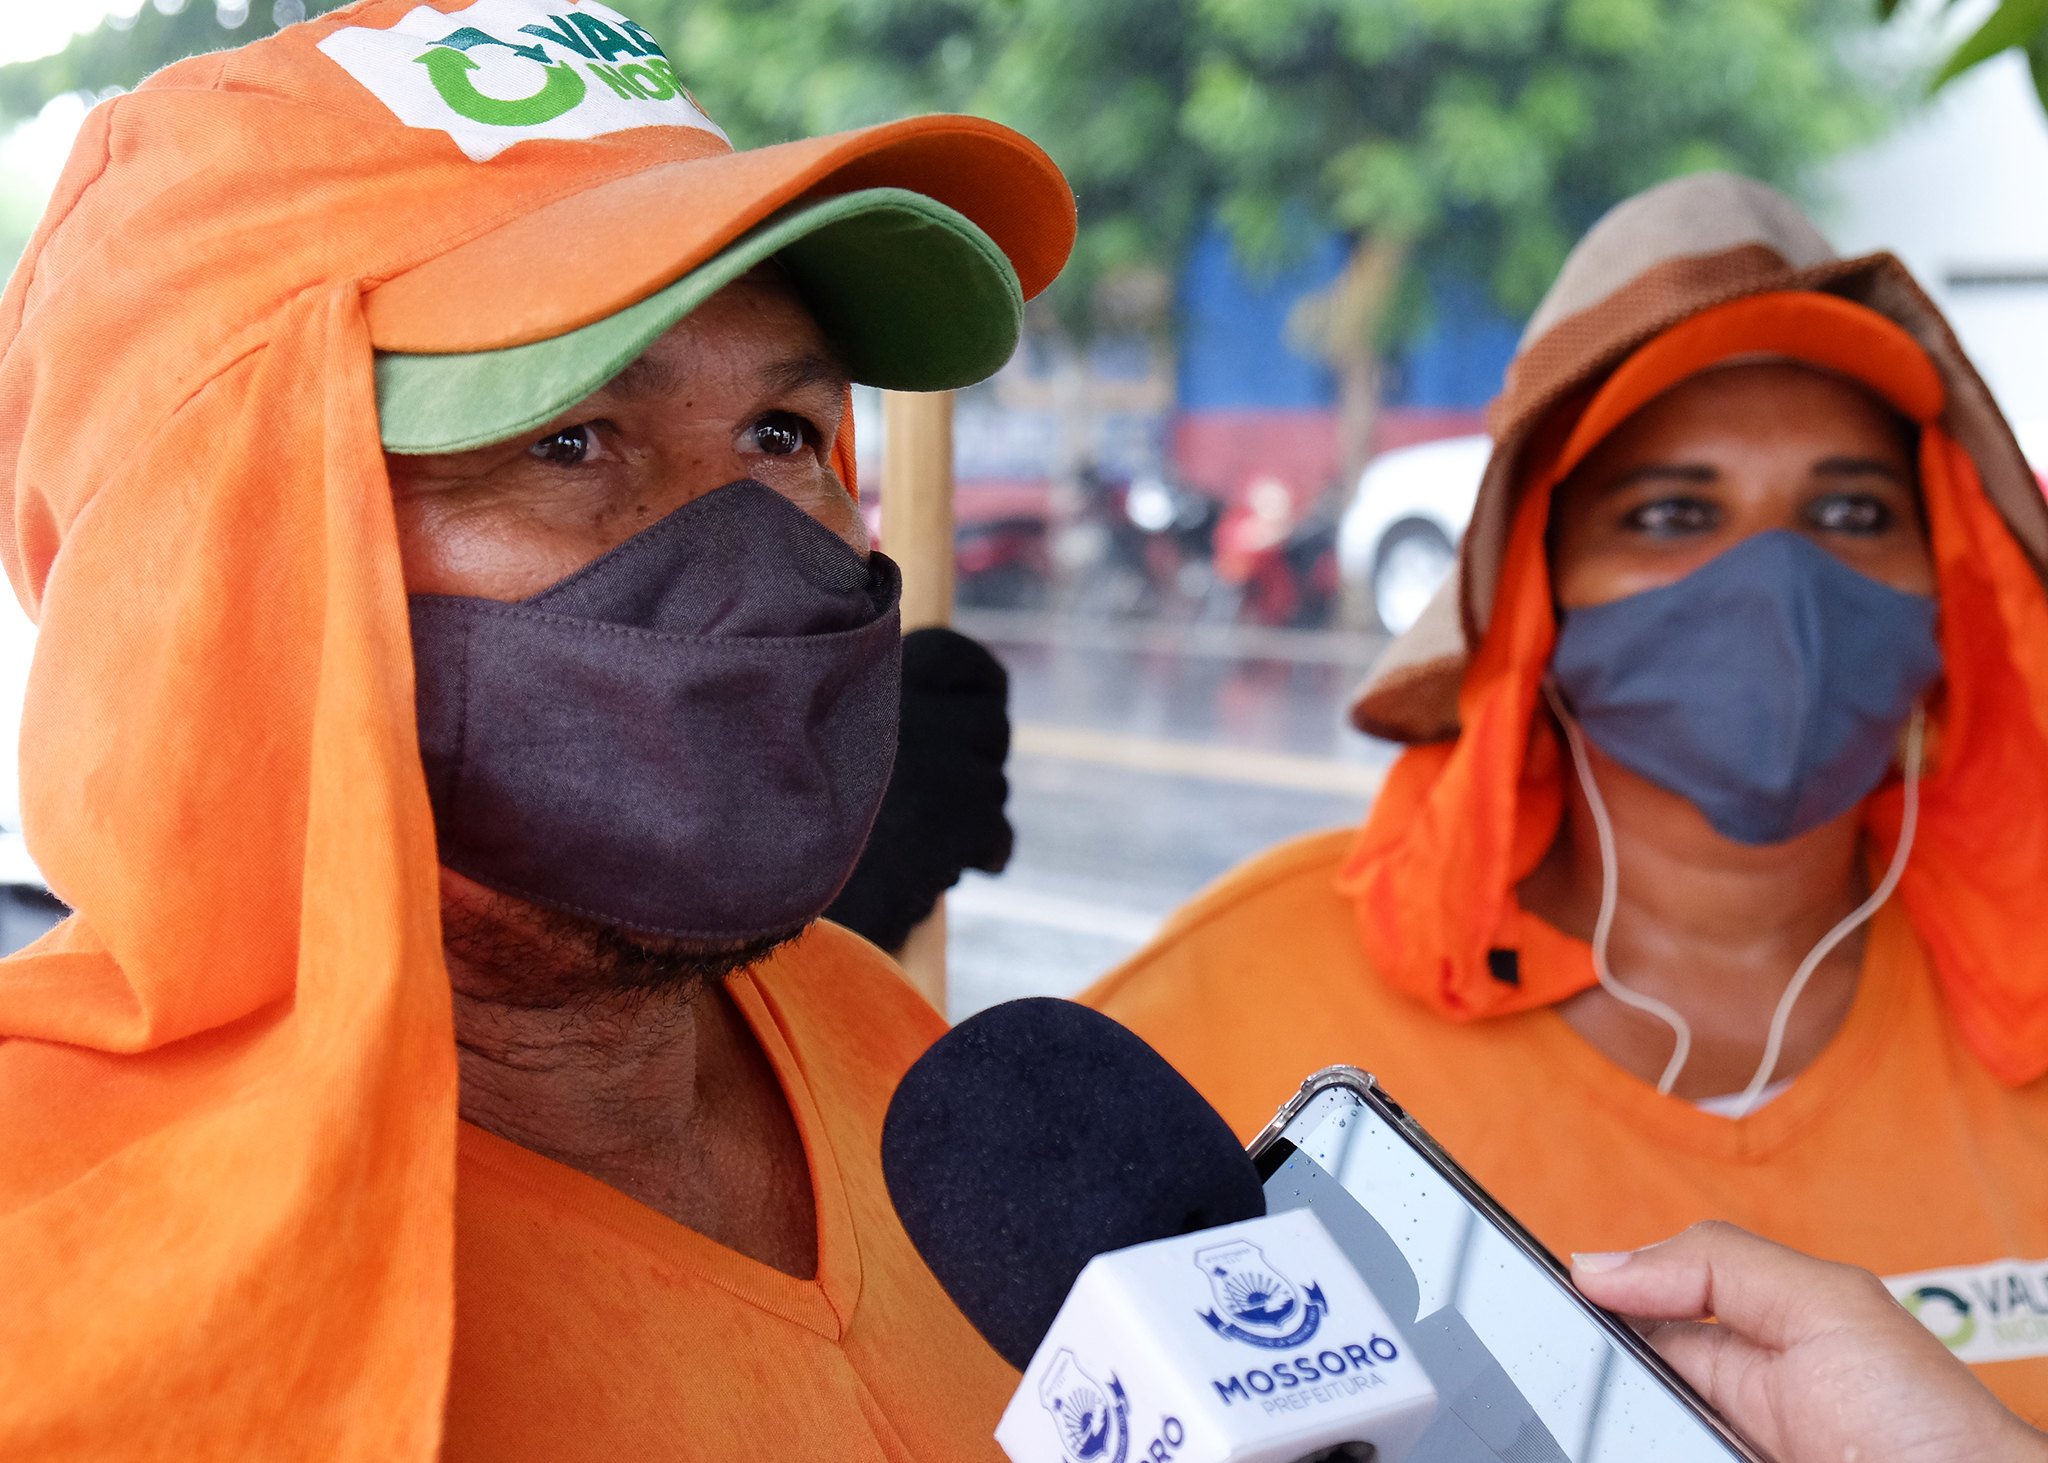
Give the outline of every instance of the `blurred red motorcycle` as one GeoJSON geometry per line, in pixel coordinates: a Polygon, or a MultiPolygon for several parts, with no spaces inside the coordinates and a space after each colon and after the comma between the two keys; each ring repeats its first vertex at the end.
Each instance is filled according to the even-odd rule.
{"type": "Polygon", "coordinates": [[[1218,521],[1214,534],[1213,572],[1220,591],[1231,598],[1232,619],[1271,626],[1324,626],[1331,621],[1341,586],[1335,550],[1337,516],[1326,494],[1296,487],[1275,476],[1261,475],[1248,480],[1218,521]]]}

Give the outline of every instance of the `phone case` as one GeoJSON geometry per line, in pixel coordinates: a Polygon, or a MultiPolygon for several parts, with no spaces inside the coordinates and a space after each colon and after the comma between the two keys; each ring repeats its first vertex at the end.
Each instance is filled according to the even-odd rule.
{"type": "Polygon", "coordinates": [[[1569,1269],[1488,1193],[1386,1091],[1369,1072],[1339,1064],[1313,1072],[1246,1148],[1263,1180],[1271,1177],[1296,1149],[1284,1133],[1322,1095],[1334,1089],[1346,1089],[1401,1138],[1519,1252],[1557,1281],[1567,1297],[1623,1351],[1634,1359],[1738,1456],[1752,1463],[1771,1463],[1768,1458],[1745,1440],[1624,1320],[1587,1300],[1571,1283],[1569,1269]]]}

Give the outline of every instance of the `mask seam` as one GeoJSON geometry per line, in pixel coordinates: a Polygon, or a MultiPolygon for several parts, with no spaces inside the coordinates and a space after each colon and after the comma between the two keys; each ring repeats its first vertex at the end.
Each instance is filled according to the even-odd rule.
{"type": "MultiPolygon", "coordinates": [[[[481,601],[467,608],[468,615],[510,619],[533,618],[543,619],[569,629],[720,650],[738,650],[756,646],[775,647],[827,646],[843,639],[871,634],[897,611],[898,601],[894,599],[868,623],[846,629],[789,636],[691,635],[543,611],[497,601],[481,601]]],[[[462,601],[464,596],[419,596],[423,599],[462,601]]]]}
{"type": "Polygon", "coordinates": [[[657,536],[699,505],[712,503],[718,493],[744,484],[759,488],[784,510],[826,537],[846,553],[858,557],[856,551],[817,521],[757,479],[743,478],[726,483],[683,505],[626,539],[569,575],[517,603],[532,606],[534,602],[582,582],[600,579],[623,562],[622,554],[629,546],[662,541],[657,536]]]}
{"type": "MultiPolygon", "coordinates": [[[[749,928],[729,930],[704,930],[675,927],[628,925],[620,923],[615,914],[546,895],[520,884],[466,872],[460,863],[449,860],[446,866],[498,892],[548,908],[590,919],[604,926],[633,934],[708,941],[742,940],[756,938],[771,931],[749,928]]],[[[794,927],[798,931],[807,928],[823,916],[815,914],[794,927]]]]}

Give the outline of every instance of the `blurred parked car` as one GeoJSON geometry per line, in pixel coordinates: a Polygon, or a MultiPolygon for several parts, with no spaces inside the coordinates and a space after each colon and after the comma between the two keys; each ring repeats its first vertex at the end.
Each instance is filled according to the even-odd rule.
{"type": "MultiPolygon", "coordinates": [[[[957,485],[954,504],[956,525],[955,588],[957,602],[964,607],[1038,611],[1047,605],[1051,581],[1049,484],[1033,481],[973,481],[957,485]]],[[[879,497],[870,493],[859,505],[872,543],[886,551],[879,497]]]]}
{"type": "Polygon", "coordinates": [[[1366,466],[1339,523],[1336,558],[1345,583],[1362,589],[1388,634],[1399,634],[1411,626],[1453,567],[1492,445],[1484,434],[1439,440],[1380,454],[1366,466]]]}
{"type": "Polygon", "coordinates": [[[957,600],[964,607],[1004,609],[1042,609],[1047,600],[1051,578],[1048,525],[1043,517],[1014,516],[960,523],[956,529],[955,571],[957,600]]]}

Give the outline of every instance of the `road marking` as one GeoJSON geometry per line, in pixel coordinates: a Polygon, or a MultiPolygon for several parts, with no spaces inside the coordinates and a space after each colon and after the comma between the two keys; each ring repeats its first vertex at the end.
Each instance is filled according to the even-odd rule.
{"type": "Polygon", "coordinates": [[[1149,773],[1369,799],[1376,796],[1384,780],[1386,768],[1322,757],[1229,747],[1021,721],[1012,727],[1012,750],[1019,754],[1126,768],[1149,773]]]}
{"type": "Polygon", "coordinates": [[[955,611],[953,627],[980,640],[997,644],[1040,645],[1124,653],[1160,653],[1228,660],[1263,660],[1299,664],[1369,668],[1388,643],[1383,633],[1358,630],[1310,630],[1224,623],[1192,623],[1133,620],[1095,620],[1049,613],[963,607],[955,611]]]}
{"type": "Polygon", "coordinates": [[[948,916],[977,917],[1036,926],[1139,945],[1151,940],[1163,923],[1163,916],[1143,910],[1038,892],[995,880],[970,878],[955,886],[947,895],[948,916]]]}

